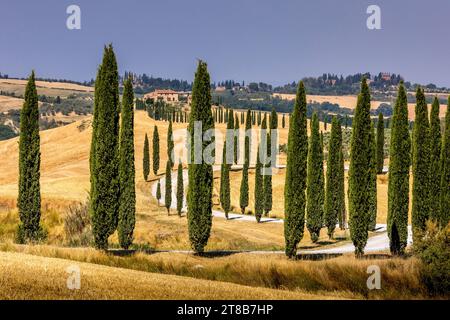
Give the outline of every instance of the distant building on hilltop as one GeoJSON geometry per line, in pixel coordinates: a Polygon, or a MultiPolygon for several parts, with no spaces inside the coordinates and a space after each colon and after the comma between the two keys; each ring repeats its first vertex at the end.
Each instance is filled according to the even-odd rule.
{"type": "Polygon", "coordinates": [[[179,93],[173,90],[156,90],[154,91],[144,95],[144,101],[148,99],[150,99],[154,101],[159,100],[163,101],[167,103],[171,103],[178,102],[179,100],[179,93]]]}
{"type": "Polygon", "coordinates": [[[389,73],[384,72],[382,73],[381,74],[381,79],[383,79],[385,81],[391,81],[391,74],[389,73]]]}

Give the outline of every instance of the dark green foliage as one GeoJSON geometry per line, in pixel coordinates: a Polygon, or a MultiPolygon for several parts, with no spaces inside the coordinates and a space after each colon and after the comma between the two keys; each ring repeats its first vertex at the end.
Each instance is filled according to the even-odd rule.
{"type": "Polygon", "coordinates": [[[249,109],[246,116],[245,131],[244,159],[244,162],[242,174],[242,178],[240,188],[240,205],[242,214],[245,214],[245,209],[248,205],[249,201],[248,189],[249,191],[248,178],[248,172],[250,157],[251,135],[250,135],[252,123],[251,111],[249,109]]]}
{"type": "Polygon", "coordinates": [[[355,255],[359,257],[363,255],[365,246],[368,238],[368,214],[370,209],[371,170],[371,159],[372,155],[371,148],[372,147],[371,140],[370,95],[369,89],[365,78],[363,78],[361,85],[361,93],[359,94],[353,122],[353,131],[351,141],[351,146],[349,176],[348,180],[349,188],[348,192],[349,206],[349,223],[352,241],[355,247],[355,255]]]}
{"type": "Polygon", "coordinates": [[[325,199],[324,212],[325,217],[324,220],[329,238],[333,238],[333,234],[337,223],[339,223],[341,229],[345,229],[345,205],[344,182],[344,168],[342,144],[342,132],[341,125],[337,117],[333,117],[328,152],[325,199]]]}
{"type": "Polygon", "coordinates": [[[119,200],[119,115],[120,108],[119,97],[119,79],[116,60],[112,45],[105,47],[102,64],[99,70],[100,75],[97,78],[95,91],[94,114],[94,126],[91,147],[91,217],[93,229],[95,247],[101,249],[106,249],[108,245],[108,237],[113,234],[117,227],[118,222],[119,200]]]}
{"type": "Polygon", "coordinates": [[[180,217],[181,217],[182,210],[183,206],[184,188],[183,177],[183,168],[180,160],[177,170],[177,194],[176,192],[177,198],[177,212],[180,217]]]}
{"type": "MultiPolygon", "coordinates": [[[[136,204],[135,183],[135,166],[134,159],[135,155],[134,148],[134,97],[131,79],[127,79],[124,84],[121,115],[119,163],[120,197],[119,212],[118,233],[120,246],[127,250],[133,241],[133,233],[135,225],[135,208],[136,204]]],[[[147,141],[147,148],[148,146],[148,138],[147,141]]]]}
{"type": "Polygon", "coordinates": [[[171,168],[173,167],[174,163],[174,157],[173,153],[174,149],[173,132],[172,127],[172,121],[170,120],[169,122],[167,138],[167,148],[168,162],[169,160],[171,164],[171,168]]]}
{"type": "Polygon", "coordinates": [[[442,142],[441,153],[441,199],[440,197],[441,210],[440,225],[443,226],[447,225],[450,219],[450,97],[449,97],[445,119],[445,125],[442,142]]]}
{"type": "Polygon", "coordinates": [[[159,139],[159,135],[157,126],[154,127],[154,128],[152,144],[153,149],[152,147],[153,172],[156,176],[159,169],[160,161],[160,152],[159,139]]]}
{"type": "Polygon", "coordinates": [[[272,145],[272,135],[274,135],[273,139],[277,142],[278,124],[278,116],[275,108],[272,108],[270,119],[270,130],[267,134],[267,156],[270,157],[270,161],[266,165],[266,173],[264,176],[264,212],[266,217],[272,209],[273,198],[272,193],[272,167],[276,167],[276,158],[278,151],[278,145],[272,145]]]}
{"type": "Polygon", "coordinates": [[[293,112],[289,124],[288,146],[285,188],[285,217],[284,230],[286,246],[285,251],[286,255],[291,258],[295,257],[298,244],[302,238],[304,232],[305,214],[306,198],[305,194],[307,170],[307,160],[308,148],[306,106],[307,106],[306,98],[306,94],[303,82],[300,82],[298,88],[293,112]]]}
{"type": "Polygon", "coordinates": [[[377,146],[375,138],[374,124],[371,121],[370,136],[370,150],[371,154],[370,161],[369,194],[369,200],[368,223],[368,230],[374,231],[376,227],[377,207],[377,159],[376,150],[377,146]]]}
{"type": "MultiPolygon", "coordinates": [[[[188,221],[189,237],[191,244],[193,250],[198,253],[202,253],[209,239],[212,222],[212,202],[213,180],[213,170],[212,165],[206,163],[196,164],[192,160],[189,166],[188,203],[188,221]]],[[[207,68],[207,64],[200,60],[196,72],[193,86],[191,112],[188,131],[191,136],[191,141],[194,141],[194,121],[202,121],[202,134],[207,130],[214,128],[214,124],[211,109],[211,101],[210,78],[207,68]]],[[[190,148],[190,160],[194,159],[194,143],[192,143],[190,148]]],[[[208,141],[204,141],[202,147],[202,152],[211,143],[208,141]]]]}
{"type": "Polygon", "coordinates": [[[257,159],[255,171],[255,194],[254,192],[255,200],[255,217],[257,222],[259,223],[264,210],[263,177],[261,170],[263,170],[263,167],[260,158],[260,153],[261,143],[258,148],[257,155],[257,159]]]}
{"type": "Polygon", "coordinates": [[[424,230],[426,221],[429,217],[430,204],[429,201],[429,181],[430,159],[429,125],[427,104],[423,90],[419,87],[417,90],[416,97],[415,120],[413,130],[413,145],[412,154],[413,152],[412,165],[413,182],[412,189],[412,215],[413,235],[419,230],[424,230]]]}
{"type": "Polygon", "coordinates": [[[399,87],[397,98],[393,111],[390,148],[390,153],[388,177],[389,184],[388,187],[388,205],[387,228],[390,241],[390,250],[392,254],[403,254],[407,244],[408,227],[409,195],[409,171],[411,163],[410,155],[411,143],[409,131],[407,97],[403,82],[399,87]]]}
{"type": "Polygon", "coordinates": [[[170,214],[170,209],[172,202],[172,181],[171,177],[172,175],[171,168],[172,170],[172,165],[171,161],[168,160],[166,163],[165,182],[165,200],[164,200],[168,215],[170,214]]]}
{"type": "Polygon", "coordinates": [[[323,154],[323,151],[320,139],[319,127],[319,123],[316,112],[315,114],[314,112],[311,123],[311,134],[309,140],[309,145],[307,161],[307,188],[306,192],[307,202],[306,208],[307,216],[307,222],[306,224],[311,236],[311,241],[315,242],[318,240],[323,223],[324,188],[323,154]]]}
{"type": "Polygon", "coordinates": [[[439,100],[435,96],[432,106],[430,117],[430,170],[429,191],[430,197],[429,201],[430,205],[430,218],[436,221],[440,222],[440,194],[441,172],[440,164],[441,150],[441,138],[439,113],[440,105],[439,100]]]}
{"type": "Polygon", "coordinates": [[[145,134],[144,146],[143,153],[143,170],[144,180],[146,181],[148,180],[148,176],[150,172],[150,159],[149,142],[147,134],[145,134]]]}
{"type": "Polygon", "coordinates": [[[158,202],[158,206],[159,206],[161,198],[161,190],[160,181],[158,180],[156,195],[156,197],[158,202]]]}
{"type": "Polygon", "coordinates": [[[45,233],[40,224],[41,208],[40,183],[40,147],[39,124],[39,114],[37,92],[35,82],[35,75],[33,70],[30,76],[25,90],[24,103],[20,113],[19,163],[19,188],[17,204],[20,218],[20,223],[18,228],[16,240],[20,243],[24,243],[28,241],[36,241],[43,240],[45,233]]]}
{"type": "Polygon", "coordinates": [[[234,164],[237,164],[239,159],[239,140],[240,128],[239,121],[237,113],[235,115],[234,130],[235,128],[234,147],[234,164]]]}
{"type": "Polygon", "coordinates": [[[377,171],[378,175],[383,173],[384,159],[384,123],[383,114],[379,112],[379,116],[377,126],[377,131],[376,152],[376,157],[377,171]]]}
{"type": "Polygon", "coordinates": [[[228,214],[230,210],[231,206],[230,199],[230,184],[229,171],[231,166],[230,162],[234,162],[234,153],[232,154],[232,158],[230,159],[230,155],[225,154],[229,143],[231,143],[234,148],[234,135],[232,134],[234,127],[234,119],[233,110],[230,108],[227,119],[227,130],[225,140],[223,146],[223,154],[221,168],[220,193],[220,199],[221,205],[224,211],[226,219],[228,219],[228,214]]]}
{"type": "Polygon", "coordinates": [[[284,129],[286,125],[285,120],[285,114],[283,114],[282,119],[282,128],[284,129]]]}

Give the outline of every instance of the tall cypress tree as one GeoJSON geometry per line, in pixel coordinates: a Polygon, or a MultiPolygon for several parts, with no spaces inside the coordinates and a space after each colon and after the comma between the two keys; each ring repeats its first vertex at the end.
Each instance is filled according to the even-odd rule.
{"type": "Polygon", "coordinates": [[[324,210],[324,220],[329,238],[332,239],[338,221],[341,228],[345,228],[345,206],[344,183],[344,169],[342,145],[342,133],[341,124],[335,115],[332,120],[332,124],[328,152],[326,179],[326,188],[324,210]]]}
{"type": "MultiPolygon", "coordinates": [[[[134,136],[134,99],[133,88],[131,78],[128,78],[124,84],[121,115],[120,142],[119,174],[120,182],[120,189],[118,233],[120,246],[127,250],[133,241],[133,233],[135,225],[135,214],[136,198],[135,189],[134,136]]],[[[148,148],[148,139],[147,146],[148,148]]]]}
{"type": "Polygon", "coordinates": [[[240,205],[242,214],[245,214],[245,209],[249,203],[249,197],[248,192],[249,188],[248,183],[248,172],[250,160],[251,133],[252,123],[251,111],[250,108],[247,112],[245,127],[245,134],[244,157],[244,162],[242,174],[242,178],[240,188],[240,205]]]}
{"type": "Polygon", "coordinates": [[[388,205],[387,228],[390,241],[390,250],[392,254],[403,254],[407,245],[408,229],[409,193],[409,174],[411,162],[410,156],[411,144],[409,130],[407,98],[406,91],[402,81],[398,90],[397,99],[393,110],[391,136],[389,157],[388,186],[388,205]]]}
{"type": "Polygon", "coordinates": [[[377,128],[376,155],[377,171],[378,175],[383,173],[384,159],[384,122],[383,115],[380,111],[378,119],[377,128]]]}
{"type": "Polygon", "coordinates": [[[425,223],[429,216],[430,205],[429,202],[429,181],[430,159],[429,125],[427,104],[423,90],[419,87],[417,90],[416,97],[415,120],[413,130],[413,148],[412,171],[413,176],[412,205],[412,216],[413,234],[416,239],[417,236],[417,232],[425,229],[425,223]]]}
{"type": "MultiPolygon", "coordinates": [[[[192,161],[189,165],[188,204],[188,221],[189,237],[193,250],[198,253],[203,252],[209,238],[212,222],[212,202],[213,180],[213,169],[211,165],[204,162],[197,164],[192,161]]],[[[190,120],[188,130],[191,137],[191,141],[194,141],[194,121],[201,121],[202,125],[201,137],[206,130],[214,129],[214,124],[211,111],[211,101],[210,78],[207,68],[207,64],[200,60],[198,66],[195,76],[193,88],[190,120]]],[[[190,160],[194,159],[195,145],[192,142],[190,152],[190,160]]],[[[208,142],[204,142],[202,146],[202,152],[208,146],[208,142]]]]}
{"type": "Polygon", "coordinates": [[[148,176],[150,172],[150,159],[149,142],[147,134],[145,134],[144,144],[143,155],[143,170],[144,180],[146,181],[148,180],[148,176]]]}
{"type": "Polygon", "coordinates": [[[316,242],[318,240],[323,223],[324,186],[323,165],[323,151],[320,139],[318,116],[315,112],[312,117],[311,126],[311,134],[309,140],[309,145],[307,161],[307,191],[306,189],[307,201],[306,209],[307,215],[307,222],[306,224],[310,234],[312,242],[316,242]]]}
{"type": "Polygon", "coordinates": [[[239,121],[237,113],[235,115],[234,131],[235,129],[234,146],[234,163],[237,164],[238,164],[239,158],[239,142],[240,128],[239,121]]]}
{"type": "Polygon", "coordinates": [[[368,230],[374,231],[376,227],[377,207],[377,153],[376,155],[377,149],[377,144],[375,138],[374,124],[371,121],[370,136],[370,150],[371,154],[370,161],[370,166],[369,189],[369,200],[368,223],[368,230]]]}
{"type": "Polygon", "coordinates": [[[170,215],[170,209],[172,201],[172,171],[171,173],[172,167],[172,163],[169,159],[166,163],[165,182],[165,206],[167,210],[168,215],[170,215]]]}
{"type": "Polygon", "coordinates": [[[276,167],[276,159],[278,151],[278,146],[275,144],[272,145],[272,135],[274,141],[277,141],[278,127],[278,116],[276,111],[273,106],[270,117],[270,130],[267,137],[267,147],[268,157],[270,157],[270,162],[266,164],[266,173],[264,176],[264,210],[266,217],[272,209],[273,198],[272,193],[272,167],[276,167]]]}
{"type": "Polygon", "coordinates": [[[286,255],[291,258],[295,257],[298,243],[301,241],[304,231],[306,198],[305,193],[306,186],[308,143],[307,132],[307,107],[305,87],[301,80],[298,86],[293,112],[289,124],[287,160],[285,188],[285,217],[284,230],[286,246],[285,251],[286,255]]]}
{"type": "Polygon", "coordinates": [[[282,128],[284,129],[286,124],[285,119],[285,114],[283,114],[282,119],[282,128]]]}
{"type": "Polygon", "coordinates": [[[352,126],[353,130],[351,141],[350,162],[349,175],[348,182],[349,186],[348,195],[349,203],[350,225],[351,238],[355,248],[355,255],[358,257],[363,255],[365,246],[368,238],[368,214],[370,210],[371,166],[371,159],[372,155],[371,148],[371,136],[370,132],[371,128],[370,107],[370,92],[365,78],[363,78],[361,84],[361,91],[359,95],[352,126]]]}
{"type": "Polygon", "coordinates": [[[168,161],[170,161],[171,167],[172,168],[173,168],[174,162],[174,154],[173,156],[174,148],[173,133],[172,126],[172,122],[173,121],[169,120],[168,132],[167,137],[167,151],[168,161]]]}
{"type": "Polygon", "coordinates": [[[441,153],[441,194],[440,203],[441,207],[440,216],[440,226],[446,226],[450,219],[450,98],[449,96],[445,120],[445,125],[442,142],[441,153]]]}
{"type": "Polygon", "coordinates": [[[40,182],[40,147],[38,97],[35,82],[35,75],[33,70],[26,86],[24,101],[20,114],[19,160],[19,182],[18,186],[19,190],[17,203],[19,212],[20,222],[17,233],[17,239],[19,243],[24,243],[28,241],[36,241],[41,240],[44,236],[43,230],[40,225],[41,207],[40,182]]]}
{"type": "Polygon", "coordinates": [[[429,179],[430,187],[429,193],[430,195],[430,218],[436,221],[440,222],[440,194],[441,172],[440,168],[441,146],[441,142],[440,121],[439,117],[440,105],[439,101],[437,97],[435,97],[432,106],[430,117],[430,181],[429,179]]]}
{"type": "Polygon", "coordinates": [[[161,195],[161,190],[160,181],[158,180],[156,195],[156,197],[158,202],[158,206],[160,205],[161,195]]]}
{"type": "Polygon", "coordinates": [[[261,142],[258,147],[255,172],[255,190],[254,194],[255,200],[255,217],[257,222],[259,223],[264,209],[263,180],[263,176],[261,171],[263,168],[260,157],[261,147],[261,142]]]}
{"type": "Polygon", "coordinates": [[[183,170],[181,160],[178,165],[177,172],[177,212],[180,217],[181,217],[182,210],[183,206],[184,188],[183,175],[183,170]]]}
{"type": "Polygon", "coordinates": [[[230,162],[234,161],[234,154],[231,155],[233,159],[227,159],[230,157],[226,155],[228,145],[230,142],[234,148],[234,133],[233,135],[234,127],[234,120],[233,111],[229,110],[226,136],[223,146],[223,160],[221,166],[220,197],[221,205],[224,211],[226,219],[228,219],[228,214],[230,210],[231,205],[230,200],[230,186],[229,171],[231,166],[230,162]]]}
{"type": "Polygon", "coordinates": [[[108,238],[116,230],[118,222],[119,200],[119,110],[120,106],[119,101],[119,79],[116,58],[111,44],[105,48],[102,64],[99,70],[101,73],[100,80],[96,85],[96,89],[94,119],[95,127],[93,131],[91,157],[91,174],[94,174],[91,193],[91,218],[95,247],[101,249],[106,249],[108,245],[108,238]]]}
{"type": "Polygon", "coordinates": [[[154,127],[154,128],[152,144],[153,149],[152,147],[153,172],[156,176],[159,169],[160,161],[160,152],[159,135],[157,126],[154,127]]]}

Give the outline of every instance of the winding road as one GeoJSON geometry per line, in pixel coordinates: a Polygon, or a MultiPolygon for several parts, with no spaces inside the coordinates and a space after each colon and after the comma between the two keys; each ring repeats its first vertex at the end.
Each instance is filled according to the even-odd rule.
{"type": "MultiPolygon", "coordinates": [[[[384,224],[377,224],[376,227],[375,235],[369,238],[365,248],[365,252],[374,252],[378,251],[389,250],[389,240],[386,229],[388,225],[384,224]]],[[[350,243],[347,243],[342,245],[329,248],[298,251],[299,254],[337,254],[352,253],[355,249],[354,245],[350,243]]],[[[256,222],[254,215],[243,215],[241,214],[229,213],[229,219],[235,221],[251,221],[256,222]]],[[[172,199],[171,208],[176,209],[176,196],[177,174],[176,171],[171,174],[172,184],[172,199]]],[[[161,197],[160,204],[164,205],[165,191],[165,176],[159,179],[161,186],[161,197]]],[[[260,222],[271,223],[284,223],[283,219],[270,218],[266,217],[262,217],[260,222]]],[[[219,210],[212,210],[213,217],[225,219],[225,213],[219,210]]],[[[183,179],[185,190],[188,183],[188,173],[187,169],[183,169],[183,179]]],[[[408,245],[412,245],[412,233],[411,226],[408,226],[408,245]]],[[[155,182],[151,188],[151,194],[156,200],[157,183],[155,182]]],[[[280,251],[249,251],[249,253],[284,253],[280,251]]],[[[182,212],[187,212],[186,199],[186,194],[184,194],[182,212]]],[[[220,171],[220,166],[214,166],[213,171],[220,171]]],[[[238,165],[236,166],[232,166],[232,169],[239,169],[243,167],[238,165]]],[[[280,169],[285,166],[279,166],[280,169]]],[[[182,253],[186,251],[178,251],[182,253]]]]}

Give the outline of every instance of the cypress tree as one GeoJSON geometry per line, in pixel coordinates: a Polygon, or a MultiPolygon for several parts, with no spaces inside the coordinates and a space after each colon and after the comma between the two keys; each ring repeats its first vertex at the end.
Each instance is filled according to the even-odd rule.
{"type": "Polygon", "coordinates": [[[183,170],[181,162],[181,160],[178,165],[177,174],[177,212],[180,217],[181,217],[181,214],[183,206],[184,189],[183,176],[183,170]]]}
{"type": "Polygon", "coordinates": [[[430,187],[429,193],[430,195],[430,218],[440,223],[440,194],[441,172],[440,168],[441,146],[441,139],[440,124],[439,113],[440,105],[439,100],[435,96],[432,106],[430,117],[430,187]]]}
{"type": "Polygon", "coordinates": [[[416,97],[415,120],[413,128],[413,148],[412,171],[413,176],[412,195],[412,214],[413,236],[417,238],[417,232],[425,229],[425,223],[429,216],[430,205],[429,204],[429,184],[430,154],[429,127],[427,104],[423,90],[419,87],[417,90],[416,97]]]}
{"type": "MultiPolygon", "coordinates": [[[[189,237],[193,250],[198,253],[203,252],[209,238],[212,222],[212,202],[213,180],[213,166],[204,162],[195,165],[194,161],[190,161],[189,168],[188,201],[188,221],[189,237]]],[[[188,131],[191,137],[191,141],[194,141],[194,121],[201,121],[202,125],[202,135],[206,131],[214,128],[214,124],[211,109],[211,101],[210,78],[207,68],[207,64],[200,60],[198,66],[195,76],[192,95],[191,113],[188,131]]],[[[194,159],[195,146],[193,142],[190,147],[190,159],[194,159]]],[[[204,142],[202,146],[202,153],[208,144],[204,142]]]]}
{"type": "Polygon", "coordinates": [[[407,97],[403,82],[401,82],[398,91],[397,99],[393,109],[391,136],[389,157],[388,186],[388,205],[387,228],[388,234],[390,241],[390,250],[392,254],[403,254],[407,245],[408,229],[409,193],[409,171],[411,163],[410,155],[411,143],[409,131],[407,97]]]}
{"type": "MultiPolygon", "coordinates": [[[[134,97],[131,79],[130,78],[125,81],[123,94],[121,116],[120,141],[119,175],[120,183],[120,195],[119,212],[118,233],[120,246],[127,250],[133,241],[133,233],[135,225],[135,212],[136,200],[135,189],[134,136],[134,97]]],[[[148,139],[147,146],[148,148],[148,139]]]]}
{"type": "Polygon", "coordinates": [[[286,124],[285,121],[285,114],[283,114],[282,119],[282,128],[284,129],[286,124]]]}
{"type": "Polygon", "coordinates": [[[371,139],[370,96],[369,89],[365,78],[362,78],[361,91],[359,95],[352,126],[353,130],[351,141],[350,163],[348,183],[349,185],[348,196],[349,202],[350,224],[351,239],[355,247],[355,254],[358,258],[363,255],[365,246],[368,238],[368,214],[370,210],[371,166],[371,159],[372,155],[371,148],[371,139]]]}
{"type": "Polygon", "coordinates": [[[237,113],[236,112],[235,119],[234,128],[235,132],[234,143],[234,163],[237,164],[239,159],[239,140],[240,128],[239,121],[237,113]]]}
{"type": "Polygon", "coordinates": [[[378,175],[383,173],[384,159],[384,123],[383,114],[379,113],[378,121],[377,126],[377,130],[376,155],[377,171],[378,175]]]}
{"type": "Polygon", "coordinates": [[[229,160],[234,160],[234,154],[232,155],[233,159],[227,159],[226,151],[228,143],[232,143],[234,147],[234,135],[231,134],[234,129],[234,117],[233,112],[234,111],[230,110],[227,118],[228,120],[227,127],[226,138],[223,145],[223,160],[221,166],[221,174],[220,197],[221,205],[225,213],[226,220],[228,217],[228,213],[230,210],[230,187],[229,170],[231,165],[229,160]]]}
{"type": "Polygon", "coordinates": [[[307,222],[306,224],[311,236],[311,241],[315,243],[318,240],[323,223],[324,186],[323,165],[323,151],[320,139],[318,116],[314,112],[311,123],[311,134],[309,140],[309,145],[307,161],[307,190],[306,188],[307,202],[306,208],[307,216],[307,222]]]}
{"type": "Polygon", "coordinates": [[[166,163],[165,182],[165,206],[167,210],[168,215],[170,215],[170,209],[172,201],[172,181],[171,177],[172,163],[169,159],[166,163]]]}
{"type": "Polygon", "coordinates": [[[167,137],[167,151],[168,161],[170,161],[171,167],[172,168],[173,168],[174,162],[174,153],[173,155],[174,148],[173,133],[172,126],[172,122],[173,121],[169,120],[168,132],[167,137]]]}
{"type": "Polygon", "coordinates": [[[34,71],[32,71],[25,90],[25,94],[23,106],[20,112],[19,162],[19,182],[18,186],[19,190],[17,203],[19,212],[20,222],[17,232],[17,239],[19,243],[24,243],[28,241],[36,241],[41,240],[45,235],[40,223],[41,209],[40,180],[40,147],[38,97],[35,82],[35,76],[34,71]]]}
{"type": "Polygon", "coordinates": [[[245,214],[245,209],[248,205],[249,201],[248,188],[249,190],[248,181],[248,171],[250,160],[251,132],[252,120],[250,108],[247,112],[245,130],[245,134],[244,157],[244,162],[242,174],[242,178],[240,188],[240,205],[242,214],[245,214]]]}
{"type": "Polygon", "coordinates": [[[377,205],[377,158],[376,151],[377,145],[375,140],[375,136],[374,125],[371,121],[370,141],[369,141],[371,149],[370,150],[371,154],[370,161],[370,166],[369,189],[369,197],[368,226],[368,230],[374,231],[376,227],[377,205]]]}
{"type": "Polygon", "coordinates": [[[158,180],[157,188],[156,197],[158,202],[158,206],[160,205],[161,193],[160,181],[158,180]]]}
{"type": "Polygon", "coordinates": [[[144,144],[143,155],[143,170],[144,180],[146,181],[148,180],[148,176],[150,172],[150,159],[149,142],[147,134],[145,134],[144,144]]]}
{"type": "Polygon", "coordinates": [[[271,158],[270,163],[266,163],[266,170],[268,174],[264,174],[264,210],[266,217],[272,209],[272,201],[273,203],[272,194],[272,171],[271,167],[276,167],[276,158],[278,150],[278,145],[272,145],[272,135],[275,135],[274,140],[277,141],[278,117],[277,112],[273,106],[270,117],[270,132],[268,132],[267,143],[267,156],[271,158]]]}
{"type": "Polygon", "coordinates": [[[99,70],[101,74],[96,85],[96,89],[94,118],[95,127],[93,131],[91,146],[91,174],[93,174],[91,189],[91,220],[95,246],[100,249],[106,249],[108,245],[108,238],[116,230],[118,222],[119,200],[119,110],[120,106],[119,101],[119,79],[116,60],[112,45],[105,48],[102,64],[99,70]]]}
{"type": "Polygon", "coordinates": [[[156,125],[154,128],[152,144],[153,149],[152,147],[153,172],[156,176],[159,169],[160,161],[160,153],[159,136],[158,129],[156,125]]]}
{"type": "Polygon", "coordinates": [[[285,217],[284,230],[286,246],[285,251],[286,255],[291,258],[295,257],[298,244],[302,238],[304,232],[306,196],[305,196],[307,169],[308,140],[307,135],[307,108],[305,87],[301,80],[298,86],[293,112],[289,124],[287,160],[285,188],[285,217]]]}
{"type": "Polygon", "coordinates": [[[441,208],[440,225],[443,227],[447,225],[450,219],[450,98],[449,96],[445,120],[445,124],[442,142],[441,153],[441,195],[440,202],[441,208]]]}
{"type": "Polygon", "coordinates": [[[254,192],[255,200],[255,217],[257,222],[259,223],[264,210],[263,181],[263,176],[261,171],[263,168],[260,158],[261,147],[261,143],[260,143],[258,148],[257,155],[257,159],[255,171],[255,194],[254,192]]]}
{"type": "Polygon", "coordinates": [[[326,181],[326,188],[324,210],[324,220],[329,238],[332,240],[336,225],[339,222],[341,229],[345,229],[345,206],[344,183],[344,169],[342,145],[342,132],[341,125],[336,116],[333,116],[328,152],[326,181]]]}

